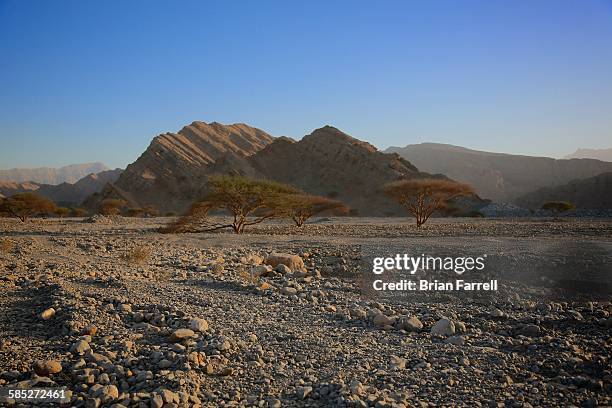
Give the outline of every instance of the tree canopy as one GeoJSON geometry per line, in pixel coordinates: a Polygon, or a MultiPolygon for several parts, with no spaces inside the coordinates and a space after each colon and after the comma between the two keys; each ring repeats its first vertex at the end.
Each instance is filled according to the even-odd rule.
{"type": "Polygon", "coordinates": [[[4,199],[0,205],[0,211],[7,213],[18,218],[23,222],[32,216],[50,214],[56,212],[56,205],[50,200],[35,193],[29,192],[20,193],[4,199]]]}
{"type": "Polygon", "coordinates": [[[422,225],[437,211],[447,211],[451,210],[450,201],[455,198],[467,195],[474,194],[472,187],[467,184],[444,179],[412,179],[396,181],[385,185],[384,190],[385,194],[405,208],[408,212],[414,216],[416,220],[417,228],[422,225]]]}

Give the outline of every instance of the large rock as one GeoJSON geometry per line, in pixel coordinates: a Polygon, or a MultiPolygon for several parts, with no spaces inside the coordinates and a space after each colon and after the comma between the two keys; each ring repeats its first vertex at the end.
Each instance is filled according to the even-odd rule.
{"type": "Polygon", "coordinates": [[[455,323],[451,320],[446,318],[442,318],[432,327],[430,332],[432,335],[447,336],[451,336],[455,334],[455,323]]]}
{"type": "Polygon", "coordinates": [[[62,371],[62,366],[60,362],[53,360],[48,360],[44,361],[36,361],[33,366],[35,373],[39,376],[47,377],[49,375],[58,373],[62,371]]]}
{"type": "Polygon", "coordinates": [[[190,328],[195,331],[204,332],[208,330],[209,326],[207,320],[200,318],[194,318],[190,320],[190,328]]]}
{"type": "Polygon", "coordinates": [[[293,271],[297,271],[306,272],[306,268],[303,261],[301,257],[297,255],[282,253],[272,253],[265,259],[265,263],[270,266],[275,267],[281,264],[286,266],[293,271]]]}
{"type": "Polygon", "coordinates": [[[189,329],[178,329],[171,334],[169,339],[173,342],[178,342],[191,338],[195,336],[195,332],[193,330],[189,329]]]}
{"type": "Polygon", "coordinates": [[[403,316],[400,320],[398,324],[398,328],[411,332],[416,332],[420,331],[423,327],[423,325],[421,321],[416,317],[403,316]]]}

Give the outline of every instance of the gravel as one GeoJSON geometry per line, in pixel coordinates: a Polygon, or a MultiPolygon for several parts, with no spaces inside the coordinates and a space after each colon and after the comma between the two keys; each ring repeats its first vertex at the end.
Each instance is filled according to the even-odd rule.
{"type": "MultiPolygon", "coordinates": [[[[611,298],[568,300],[546,298],[541,285],[504,280],[496,297],[459,299],[381,298],[364,293],[359,269],[363,260],[383,247],[391,251],[408,245],[404,238],[384,240],[380,236],[402,237],[414,227],[380,220],[312,224],[290,236],[291,227],[270,223],[239,237],[231,234],[160,235],[154,230],[163,220],[155,219],[92,223],[67,219],[23,223],[1,220],[3,234],[15,242],[15,248],[0,254],[0,386],[44,384],[68,387],[71,407],[220,407],[239,406],[290,407],[537,406],[591,406],[612,404],[611,333],[611,298]],[[143,263],[129,263],[125,254],[141,245],[151,249],[149,258],[143,263]],[[272,255],[289,255],[282,262],[270,261],[272,255]]],[[[512,222],[460,220],[447,224],[437,220],[412,238],[435,236],[435,232],[464,244],[463,236],[486,237],[482,240],[469,240],[474,246],[499,245],[500,237],[536,236],[546,240],[610,241],[611,222],[585,220],[512,222]]],[[[514,258],[521,258],[523,252],[510,245],[504,249],[514,258]]],[[[409,241],[430,248],[430,240],[409,241]]]]}

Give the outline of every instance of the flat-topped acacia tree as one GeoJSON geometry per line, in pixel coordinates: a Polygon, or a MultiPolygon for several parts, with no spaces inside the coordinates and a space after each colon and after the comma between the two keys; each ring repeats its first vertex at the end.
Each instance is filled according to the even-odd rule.
{"type": "Polygon", "coordinates": [[[29,192],[16,194],[1,201],[0,206],[0,212],[4,212],[16,217],[24,222],[29,218],[36,215],[41,215],[54,213],[56,209],[56,205],[50,200],[35,193],[29,192]]]}
{"type": "MultiPolygon", "coordinates": [[[[283,216],[286,212],[286,199],[288,195],[301,193],[300,191],[290,186],[272,181],[251,179],[243,176],[211,176],[208,180],[209,193],[200,201],[194,204],[186,214],[174,224],[178,230],[183,230],[193,228],[194,224],[205,221],[210,211],[219,210],[227,210],[234,220],[229,224],[209,223],[205,225],[204,230],[211,231],[230,227],[234,232],[239,234],[243,232],[246,226],[254,225],[271,218],[283,216]]],[[[168,229],[173,230],[172,226],[168,229]]]]}
{"type": "Polygon", "coordinates": [[[560,214],[575,209],[575,205],[569,202],[563,201],[552,201],[546,203],[542,205],[542,209],[550,211],[553,213],[554,218],[558,218],[560,214]]]}
{"type": "Polygon", "coordinates": [[[401,180],[384,185],[384,193],[405,208],[409,213],[415,217],[417,227],[421,227],[436,211],[441,211],[450,210],[449,202],[453,199],[462,196],[474,194],[474,190],[468,184],[456,182],[451,180],[437,179],[412,179],[408,180],[401,180]]]}

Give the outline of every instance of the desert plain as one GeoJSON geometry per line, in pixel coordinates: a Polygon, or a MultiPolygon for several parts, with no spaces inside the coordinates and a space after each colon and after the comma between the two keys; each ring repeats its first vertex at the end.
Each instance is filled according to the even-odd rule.
{"type": "MultiPolygon", "coordinates": [[[[392,407],[475,406],[498,407],[561,406],[591,407],[612,405],[611,339],[612,222],[608,219],[435,219],[418,230],[409,218],[318,218],[300,229],[278,222],[259,224],[238,235],[229,232],[169,234],[157,232],[170,218],[95,217],[88,219],[35,219],[25,222],[0,218],[0,387],[58,386],[67,388],[66,407],[210,407],[227,406],[292,407],[392,407]],[[373,257],[406,252],[416,254],[488,255],[490,272],[499,282],[499,290],[492,294],[462,297],[449,293],[386,295],[368,291],[368,262],[373,257]]],[[[1,405],[32,406],[4,398],[1,405]]]]}

